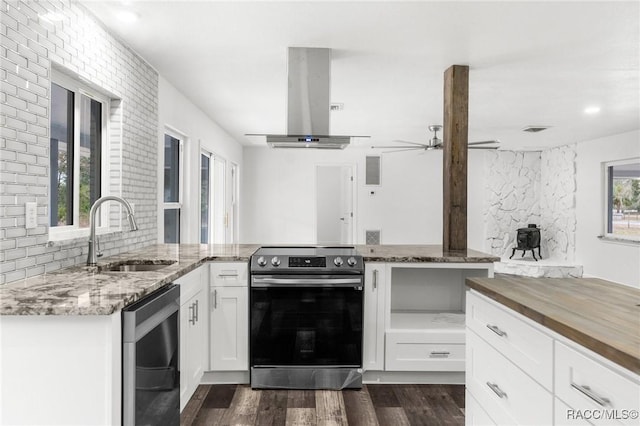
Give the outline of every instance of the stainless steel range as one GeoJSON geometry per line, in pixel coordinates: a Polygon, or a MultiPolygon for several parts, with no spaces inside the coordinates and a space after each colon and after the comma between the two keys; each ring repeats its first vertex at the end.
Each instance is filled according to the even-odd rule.
{"type": "Polygon", "coordinates": [[[362,258],[353,247],[261,247],[250,259],[250,363],[252,388],[310,389],[362,388],[362,340],[364,280],[364,266],[362,258]]]}

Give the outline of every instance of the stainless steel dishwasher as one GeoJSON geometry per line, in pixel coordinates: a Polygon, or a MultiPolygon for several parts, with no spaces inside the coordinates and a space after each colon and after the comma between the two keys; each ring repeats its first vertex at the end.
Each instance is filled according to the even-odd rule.
{"type": "Polygon", "coordinates": [[[179,425],[180,405],[179,340],[179,286],[171,284],[149,295],[122,310],[122,422],[123,426],[136,425],[175,425],[179,425]]]}

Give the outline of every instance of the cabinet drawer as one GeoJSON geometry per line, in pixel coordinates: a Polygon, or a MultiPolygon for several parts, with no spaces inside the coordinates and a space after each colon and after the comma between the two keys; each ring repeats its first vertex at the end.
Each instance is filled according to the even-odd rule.
{"type": "Polygon", "coordinates": [[[590,423],[585,419],[578,413],[556,397],[554,400],[554,426],[589,426],[593,423],[590,423]]]}
{"type": "Polygon", "coordinates": [[[210,263],[211,283],[214,286],[241,286],[245,287],[248,286],[248,264],[244,262],[229,262],[227,263],[215,262],[210,263]]]}
{"type": "Polygon", "coordinates": [[[465,426],[495,426],[496,424],[470,393],[467,390],[465,393],[465,426]]]}
{"type": "Polygon", "coordinates": [[[598,415],[615,417],[593,418],[587,420],[596,425],[610,425],[614,424],[627,425],[638,425],[638,419],[624,418],[625,411],[636,410],[640,409],[640,384],[638,380],[633,380],[631,375],[626,377],[583,353],[576,350],[560,342],[556,342],[555,369],[555,388],[556,396],[566,403],[571,409],[576,410],[593,412],[597,411],[598,415]]]}
{"type": "Polygon", "coordinates": [[[181,305],[201,291],[203,287],[203,280],[202,276],[205,271],[205,266],[199,266],[199,267],[174,281],[176,284],[180,285],[180,303],[181,305]]]}
{"type": "Polygon", "coordinates": [[[498,425],[551,425],[553,418],[553,398],[550,392],[545,389],[472,331],[467,332],[467,350],[466,359],[467,363],[466,378],[467,389],[498,425]]]}
{"type": "Polygon", "coordinates": [[[465,365],[465,356],[464,333],[458,333],[459,336],[446,336],[450,338],[439,340],[436,336],[425,333],[395,333],[391,332],[386,334],[385,370],[390,371],[464,371],[465,365]]]}
{"type": "Polygon", "coordinates": [[[553,366],[553,338],[528,323],[524,317],[513,311],[470,290],[467,295],[466,323],[468,328],[474,331],[500,352],[547,389],[551,391],[553,382],[552,372],[553,366]]]}

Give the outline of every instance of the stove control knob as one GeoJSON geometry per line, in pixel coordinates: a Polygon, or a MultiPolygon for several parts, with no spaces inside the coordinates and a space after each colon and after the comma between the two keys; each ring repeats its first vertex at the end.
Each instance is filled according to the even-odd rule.
{"type": "Polygon", "coordinates": [[[336,257],[334,260],[334,264],[338,267],[342,266],[343,264],[343,259],[340,257],[336,257]]]}
{"type": "Polygon", "coordinates": [[[262,267],[266,266],[267,262],[263,256],[260,256],[257,260],[257,264],[262,267]]]}
{"type": "Polygon", "coordinates": [[[357,264],[357,260],[353,257],[349,257],[347,261],[348,265],[352,267],[356,265],[357,264]]]}
{"type": "Polygon", "coordinates": [[[279,266],[281,262],[280,259],[276,256],[275,256],[271,259],[271,263],[274,267],[278,267],[279,266]]]}

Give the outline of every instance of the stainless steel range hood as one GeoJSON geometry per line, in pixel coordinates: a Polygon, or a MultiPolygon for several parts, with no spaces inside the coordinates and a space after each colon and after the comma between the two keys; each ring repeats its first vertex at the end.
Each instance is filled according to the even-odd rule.
{"type": "Polygon", "coordinates": [[[350,144],[351,136],[329,136],[330,105],[331,53],[331,49],[325,48],[312,48],[290,47],[288,51],[288,92],[287,115],[287,135],[266,135],[267,143],[272,148],[300,148],[343,149],[350,144]]]}

